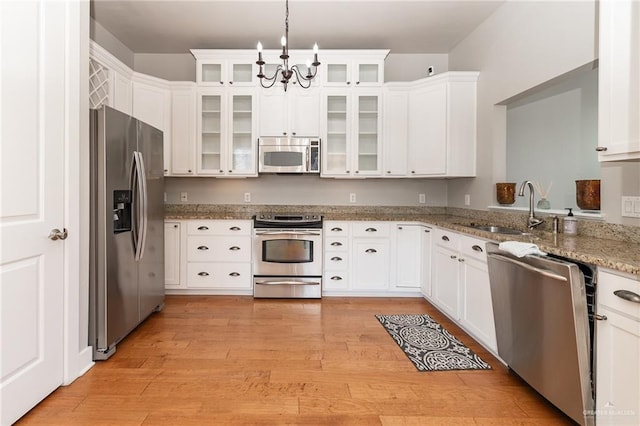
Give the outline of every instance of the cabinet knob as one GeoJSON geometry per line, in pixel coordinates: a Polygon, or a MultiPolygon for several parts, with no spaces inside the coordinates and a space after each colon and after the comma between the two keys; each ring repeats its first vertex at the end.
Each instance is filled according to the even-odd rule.
{"type": "Polygon", "coordinates": [[[365,253],[377,253],[377,250],[376,250],[372,248],[365,250],[365,253]]]}
{"type": "Polygon", "coordinates": [[[168,169],[164,169],[164,173],[168,173],[168,169]]]}
{"type": "Polygon", "coordinates": [[[444,241],[450,241],[449,237],[445,235],[440,238],[444,241]]]}
{"type": "Polygon", "coordinates": [[[351,172],[348,170],[346,170],[346,173],[348,174],[351,172]]]}
{"type": "Polygon", "coordinates": [[[603,146],[599,146],[594,149],[598,152],[602,152],[607,151],[608,148],[603,146]]]}
{"type": "Polygon", "coordinates": [[[199,272],[198,275],[202,277],[210,276],[209,275],[209,273],[205,272],[199,272]]]}
{"type": "Polygon", "coordinates": [[[386,173],[389,174],[392,172],[388,170],[386,173]]]}
{"type": "Polygon", "coordinates": [[[356,85],[359,85],[361,83],[358,81],[357,80],[356,85]]]}
{"type": "Polygon", "coordinates": [[[292,134],[294,137],[297,133],[296,132],[292,132],[292,134]]]}
{"type": "Polygon", "coordinates": [[[349,81],[347,81],[346,84],[349,85],[352,83],[349,81]]]}
{"type": "Polygon", "coordinates": [[[359,173],[359,170],[356,170],[355,172],[356,174],[359,173]]]}
{"type": "Polygon", "coordinates": [[[286,136],[287,134],[287,132],[283,132],[282,134],[286,136]]]}
{"type": "Polygon", "coordinates": [[[456,259],[458,257],[455,255],[450,255],[451,260],[452,259],[456,259]]]}
{"type": "Polygon", "coordinates": [[[222,85],[225,83],[222,81],[218,82],[222,85]]]}
{"type": "Polygon", "coordinates": [[[229,84],[232,85],[233,83],[233,81],[229,81],[229,84]]]}
{"type": "Polygon", "coordinates": [[[188,173],[192,173],[192,170],[190,169],[188,169],[188,173]]]}
{"type": "Polygon", "coordinates": [[[178,225],[176,224],[173,225],[174,228],[178,228],[178,225]]]}
{"type": "Polygon", "coordinates": [[[465,261],[464,258],[460,258],[459,257],[458,262],[464,262],[465,261]]]}
{"type": "Polygon", "coordinates": [[[402,226],[398,226],[397,228],[398,230],[402,230],[404,228],[402,226]]]}
{"type": "Polygon", "coordinates": [[[206,246],[200,246],[196,248],[199,250],[200,250],[204,251],[210,249],[206,246]]]}
{"type": "Polygon", "coordinates": [[[413,170],[410,172],[413,174],[417,173],[413,170]]]}
{"type": "Polygon", "coordinates": [[[223,173],[223,170],[221,169],[220,168],[219,173],[223,173]]]}

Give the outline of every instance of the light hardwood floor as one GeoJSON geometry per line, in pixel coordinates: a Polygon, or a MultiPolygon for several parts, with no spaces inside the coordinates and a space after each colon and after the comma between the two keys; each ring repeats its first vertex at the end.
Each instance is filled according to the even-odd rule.
{"type": "Polygon", "coordinates": [[[69,386],[61,387],[20,420],[19,425],[192,425],[251,424],[272,425],[289,424],[312,425],[536,425],[571,424],[570,420],[547,402],[426,301],[419,298],[325,298],[321,300],[255,300],[250,297],[167,296],[164,311],[153,315],[120,344],[112,358],[98,364],[69,386]],[[418,372],[374,316],[379,314],[428,313],[490,364],[492,371],[418,372]]]}

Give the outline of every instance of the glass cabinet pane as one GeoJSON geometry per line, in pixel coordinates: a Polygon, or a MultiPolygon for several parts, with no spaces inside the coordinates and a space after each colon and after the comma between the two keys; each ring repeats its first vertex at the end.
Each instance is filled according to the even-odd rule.
{"type": "Polygon", "coordinates": [[[379,120],[378,111],[378,96],[358,96],[358,171],[374,171],[378,170],[378,124],[379,120]]]}
{"type": "Polygon", "coordinates": [[[341,95],[337,96],[328,96],[327,101],[327,133],[326,148],[325,169],[328,171],[335,171],[344,172],[348,170],[347,157],[347,96],[341,95]]]}
{"type": "Polygon", "coordinates": [[[231,142],[232,146],[231,153],[231,167],[234,172],[253,172],[255,165],[255,157],[252,130],[253,130],[253,121],[252,110],[253,104],[251,95],[234,95],[232,98],[232,118],[231,123],[232,127],[231,142]]]}
{"type": "Polygon", "coordinates": [[[359,64],[358,69],[358,81],[361,83],[377,83],[379,80],[379,76],[378,74],[379,70],[379,66],[376,64],[359,64]]]}
{"type": "Polygon", "coordinates": [[[348,72],[348,68],[347,64],[327,64],[327,82],[332,83],[342,83],[342,82],[346,83],[349,81],[348,72]]]}
{"type": "Polygon", "coordinates": [[[250,62],[249,64],[232,64],[232,74],[233,82],[238,83],[249,83],[253,81],[253,77],[254,73],[253,70],[253,66],[250,62]]]}
{"type": "Polygon", "coordinates": [[[222,82],[222,64],[202,64],[202,75],[201,77],[203,82],[222,82]]]}
{"type": "Polygon", "coordinates": [[[212,170],[219,171],[221,168],[221,140],[222,136],[221,123],[221,95],[204,95],[201,99],[202,107],[201,114],[201,147],[200,170],[212,170]]]}

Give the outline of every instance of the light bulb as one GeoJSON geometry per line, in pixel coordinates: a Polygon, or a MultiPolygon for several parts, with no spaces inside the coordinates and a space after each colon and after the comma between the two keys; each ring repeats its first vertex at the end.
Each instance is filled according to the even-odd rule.
{"type": "Polygon", "coordinates": [[[286,38],[284,37],[286,36],[282,36],[281,40],[281,44],[283,47],[286,46],[287,42],[286,38]]]}
{"type": "Polygon", "coordinates": [[[316,54],[318,53],[318,46],[316,42],[313,47],[313,53],[316,54]]]}
{"type": "Polygon", "coordinates": [[[257,47],[258,52],[261,53],[263,48],[261,42],[258,42],[257,47]]]}

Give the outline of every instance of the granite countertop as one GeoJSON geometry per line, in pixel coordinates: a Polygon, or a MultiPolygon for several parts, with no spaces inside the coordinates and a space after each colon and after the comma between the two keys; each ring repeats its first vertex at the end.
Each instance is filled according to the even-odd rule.
{"type": "MultiPolygon", "coordinates": [[[[585,235],[572,236],[563,234],[554,234],[546,230],[535,230],[526,235],[513,235],[491,233],[466,226],[472,223],[501,225],[519,229],[525,231],[526,216],[518,215],[507,215],[485,212],[478,218],[478,211],[463,211],[466,209],[430,208],[397,208],[375,207],[344,208],[328,206],[297,206],[297,210],[323,214],[325,220],[344,220],[357,221],[370,220],[404,222],[419,222],[498,242],[509,241],[533,242],[543,251],[599,266],[640,276],[640,230],[636,227],[625,227],[621,233],[619,226],[602,224],[597,231],[592,230],[593,226],[585,224],[584,231],[585,235]]],[[[264,206],[239,206],[223,208],[214,208],[202,205],[167,205],[165,219],[185,220],[190,219],[225,219],[250,220],[256,211],[264,210],[264,206]]],[[[295,211],[296,206],[268,206],[283,211],[295,211]]]]}

